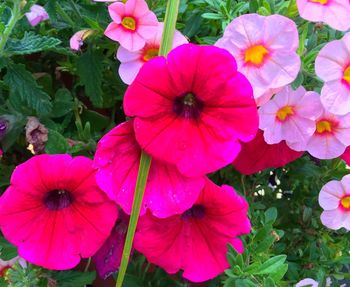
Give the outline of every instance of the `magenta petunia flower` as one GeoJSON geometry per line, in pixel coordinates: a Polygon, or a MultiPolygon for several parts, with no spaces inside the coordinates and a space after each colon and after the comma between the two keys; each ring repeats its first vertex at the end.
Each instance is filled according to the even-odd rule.
{"type": "Polygon", "coordinates": [[[341,40],[337,40],[330,42],[323,47],[317,57],[315,63],[315,69],[316,73],[325,83],[321,92],[321,100],[325,108],[332,113],[340,115],[346,114],[350,112],[350,33],[347,33],[341,40]]]}
{"type": "Polygon", "coordinates": [[[284,140],[277,144],[267,144],[264,139],[262,130],[259,130],[255,138],[251,141],[247,143],[242,143],[242,149],[233,163],[234,168],[243,174],[250,175],[269,168],[278,168],[284,166],[289,163],[301,157],[304,152],[298,152],[290,149],[284,140]]]}
{"type": "Polygon", "coordinates": [[[173,274],[180,270],[184,270],[183,277],[191,281],[196,282],[206,281],[215,277],[230,266],[226,258],[227,250],[227,244],[231,243],[238,253],[243,253],[243,245],[241,241],[237,236],[249,233],[251,228],[247,213],[248,205],[244,198],[238,195],[231,186],[225,186],[219,187],[207,179],[206,184],[196,203],[189,209],[182,214],[169,217],[164,219],[160,219],[148,214],[140,218],[134,241],[135,249],[144,254],[149,262],[156,264],[165,269],[168,273],[173,274]]]}
{"type": "Polygon", "coordinates": [[[299,38],[296,24],[291,20],[281,15],[261,16],[257,14],[247,14],[236,18],[226,27],[223,37],[217,41],[215,45],[226,49],[237,59],[238,70],[246,76],[252,85],[254,90],[254,96],[258,105],[262,105],[271,98],[271,96],[285,86],[291,83],[296,78],[299,71],[301,62],[299,57],[296,52],[299,44],[299,38]]]}
{"type": "Polygon", "coordinates": [[[264,132],[265,141],[269,144],[275,144],[285,140],[287,144],[295,150],[300,151],[305,150],[305,145],[314,133],[316,129],[316,120],[322,112],[322,106],[318,94],[314,92],[308,92],[302,87],[300,87],[294,92],[290,86],[284,88],[281,92],[277,93],[274,98],[259,108],[260,123],[260,127],[264,132]]]}
{"type": "Polygon", "coordinates": [[[92,160],[84,157],[72,157],[68,155],[39,155],[16,167],[11,178],[11,185],[0,198],[0,227],[6,239],[17,247],[21,257],[34,264],[50,269],[60,270],[71,269],[79,263],[81,257],[86,258],[90,257],[100,248],[112,229],[117,217],[117,208],[115,204],[109,201],[105,195],[98,187],[95,180],[95,172],[92,166],[92,160]]]}
{"type": "MultiPolygon", "coordinates": [[[[127,214],[131,214],[135,186],[138,172],[141,153],[141,149],[136,141],[133,127],[134,121],[133,119],[118,126],[108,133],[99,141],[94,161],[94,166],[98,169],[96,177],[98,185],[107,193],[109,197],[120,205],[127,214]]],[[[180,173],[175,166],[153,159],[151,166],[140,215],[143,215],[148,207],[156,217],[167,217],[174,214],[178,214],[191,207],[196,200],[204,184],[204,177],[187,178],[180,173]]]]}
{"type": "MultiPolygon", "coordinates": [[[[133,52],[128,50],[121,46],[118,48],[117,55],[118,59],[121,63],[119,67],[119,74],[124,83],[129,84],[134,80],[137,74],[144,63],[157,56],[159,51],[163,31],[164,23],[159,23],[157,30],[153,37],[147,40],[145,45],[143,49],[133,52]]],[[[174,34],[173,44],[173,48],[184,44],[189,42],[183,34],[176,30],[174,34]]]]}
{"type": "Polygon", "coordinates": [[[147,39],[151,39],[157,32],[158,21],[156,16],[153,12],[149,10],[148,6],[145,0],[129,0],[125,2],[127,3],[117,2],[108,6],[109,13],[113,21],[107,28],[105,31],[105,35],[111,39],[118,42],[127,50],[134,51],[141,49],[145,46],[147,39]]]}
{"type": "Polygon", "coordinates": [[[305,149],[313,156],[320,159],[332,159],[340,156],[344,153],[347,146],[350,146],[350,113],[346,115],[342,116],[337,116],[328,112],[323,110],[322,114],[316,119],[316,130],[312,137],[308,141],[305,149]]]}
{"type": "Polygon", "coordinates": [[[258,127],[258,117],[251,86],[245,77],[236,70],[236,63],[233,57],[225,50],[212,46],[199,46],[191,44],[186,44],[172,50],[167,57],[156,57],[145,64],[142,68],[134,81],[127,90],[124,99],[124,109],[127,116],[136,116],[134,126],[137,141],[146,152],[156,158],[176,165],[181,172],[188,176],[201,175],[212,172],[232,162],[240,150],[240,141],[247,142],[254,138],[258,127]]]}
{"type": "Polygon", "coordinates": [[[347,31],[350,27],[350,4],[349,0],[297,0],[297,6],[301,17],[309,21],[316,22],[324,22],[334,29],[342,31],[347,31]]]}
{"type": "Polygon", "coordinates": [[[341,156],[341,160],[342,159],[345,161],[347,165],[350,165],[350,145],[341,156]]]}
{"type": "Polygon", "coordinates": [[[319,204],[324,210],[321,215],[321,220],[324,225],[329,228],[335,230],[339,229],[343,227],[350,231],[350,175],[345,175],[341,181],[332,180],[323,186],[319,194],[319,204]]]}
{"type": "Polygon", "coordinates": [[[42,6],[35,4],[33,5],[32,5],[29,12],[25,13],[25,15],[27,19],[31,26],[35,26],[39,24],[39,23],[48,19],[49,19],[49,16],[45,9],[42,6]]]}

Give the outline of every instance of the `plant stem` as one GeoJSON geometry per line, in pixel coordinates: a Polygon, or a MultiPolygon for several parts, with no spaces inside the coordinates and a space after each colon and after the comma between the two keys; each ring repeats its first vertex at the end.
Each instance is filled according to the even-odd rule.
{"type": "MultiPolygon", "coordinates": [[[[127,233],[120,266],[116,283],[116,287],[121,287],[124,279],[129,261],[133,241],[140,212],[144,193],[145,191],[148,175],[151,163],[151,157],[150,157],[142,151],[134,196],[133,204],[127,233]]],[[[167,6],[164,23],[164,28],[159,53],[160,56],[166,56],[172,48],[174,35],[178,12],[179,4],[180,0],[169,0],[167,6]]]]}
{"type": "Polygon", "coordinates": [[[141,207],[141,205],[146,185],[150,166],[151,162],[151,158],[146,153],[142,152],[135,191],[133,203],[128,229],[122,256],[121,264],[119,269],[116,287],[121,287],[123,282],[130,256],[133,241],[136,228],[141,207]]]}
{"type": "Polygon", "coordinates": [[[13,7],[11,11],[11,17],[6,26],[1,36],[0,41],[0,56],[2,56],[7,42],[9,37],[11,34],[15,26],[18,21],[22,17],[20,9],[20,0],[17,0],[13,1],[13,7]]]}

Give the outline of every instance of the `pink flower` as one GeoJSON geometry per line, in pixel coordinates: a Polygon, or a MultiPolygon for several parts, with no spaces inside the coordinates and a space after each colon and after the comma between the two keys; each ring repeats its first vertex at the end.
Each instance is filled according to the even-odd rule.
{"type": "Polygon", "coordinates": [[[70,47],[72,50],[79,51],[83,45],[84,44],[84,40],[92,34],[94,33],[94,31],[90,29],[85,29],[75,33],[70,39],[70,47]]]}
{"type": "Polygon", "coordinates": [[[243,174],[250,175],[269,168],[278,168],[284,166],[289,163],[299,158],[303,155],[303,152],[297,152],[291,149],[286,145],[285,141],[281,141],[280,143],[271,145],[266,143],[264,139],[262,130],[259,130],[255,138],[251,141],[247,143],[243,143],[241,151],[233,163],[234,168],[243,174]]]}
{"type": "Polygon", "coordinates": [[[314,22],[324,22],[334,29],[342,31],[346,31],[350,28],[350,24],[349,20],[350,16],[350,4],[349,0],[297,0],[297,4],[299,12],[301,17],[307,20],[314,22]]]}
{"type": "MultiPolygon", "coordinates": [[[[111,199],[118,203],[126,213],[131,214],[134,191],[138,173],[141,149],[136,141],[133,128],[134,120],[131,120],[118,126],[108,133],[99,141],[95,155],[94,164],[98,169],[96,177],[97,182],[101,189],[105,191],[111,199]]],[[[179,173],[175,166],[153,159],[151,166],[146,189],[141,210],[142,216],[146,211],[148,207],[156,217],[166,217],[184,212],[187,209],[191,207],[196,200],[204,184],[203,177],[190,178],[186,177],[179,173]]]]}
{"type": "Polygon", "coordinates": [[[322,48],[316,59],[315,66],[316,73],[325,83],[321,92],[321,100],[325,108],[332,113],[340,115],[346,114],[350,112],[350,33],[348,33],[340,40],[336,40],[328,43],[322,48]]]}
{"type": "Polygon", "coordinates": [[[296,52],[299,44],[299,38],[297,28],[293,21],[281,15],[261,16],[257,14],[248,14],[235,18],[226,28],[223,36],[215,45],[226,49],[236,58],[238,66],[238,70],[246,76],[252,85],[254,90],[254,96],[258,105],[261,105],[270,99],[273,94],[283,87],[294,81],[300,69],[300,59],[296,52]]]}
{"type": "MultiPolygon", "coordinates": [[[[328,112],[324,110],[320,116],[316,120],[316,130],[312,137],[308,141],[305,149],[313,156],[320,159],[332,159],[338,157],[344,153],[347,146],[350,146],[350,113],[346,115],[342,116],[337,116],[328,112]]],[[[295,148],[292,145],[291,148],[295,148]]]]}
{"type": "MultiPolygon", "coordinates": [[[[158,56],[159,49],[162,36],[163,28],[164,24],[160,22],[157,28],[157,33],[151,38],[146,41],[146,44],[143,49],[133,52],[130,51],[121,46],[118,49],[117,53],[117,57],[121,64],[119,67],[119,74],[124,83],[129,84],[134,80],[137,74],[144,63],[157,56],[158,56]]],[[[188,43],[186,37],[176,30],[174,35],[173,48],[174,48],[183,44],[188,43]]]]}
{"type": "Polygon", "coordinates": [[[49,16],[45,9],[42,6],[35,4],[32,7],[31,5],[30,11],[26,13],[25,14],[31,26],[35,26],[41,22],[45,20],[49,19],[49,16]]]}
{"type": "Polygon", "coordinates": [[[345,161],[347,165],[350,165],[350,145],[341,156],[341,160],[342,159],[345,161]]]}
{"type": "Polygon", "coordinates": [[[295,150],[300,151],[305,150],[305,146],[307,142],[315,132],[316,128],[315,120],[322,112],[322,106],[319,99],[319,95],[314,92],[306,92],[304,88],[300,87],[294,92],[290,86],[286,87],[271,100],[259,108],[260,123],[260,127],[264,132],[265,141],[269,144],[275,144],[285,140],[287,144],[295,150]]]}
{"type": "Polygon", "coordinates": [[[157,32],[158,21],[155,14],[149,10],[145,0],[129,0],[125,3],[117,2],[108,6],[109,12],[113,22],[109,24],[105,32],[106,36],[115,41],[119,42],[121,46],[130,51],[134,51],[142,49],[146,45],[146,40],[152,38],[157,32]]]}
{"type": "Polygon", "coordinates": [[[339,229],[343,227],[350,231],[350,175],[346,175],[339,181],[333,180],[324,185],[321,190],[319,196],[319,204],[324,210],[321,215],[321,220],[324,225],[329,228],[335,230],[339,229]]]}
{"type": "Polygon", "coordinates": [[[160,219],[148,214],[141,218],[136,232],[134,244],[135,249],[144,254],[148,261],[165,269],[168,273],[173,274],[177,272],[181,269],[184,271],[183,277],[194,282],[199,282],[208,280],[215,277],[224,271],[229,265],[226,258],[227,248],[227,244],[231,243],[238,253],[243,253],[243,245],[238,236],[249,233],[251,228],[247,213],[248,205],[244,198],[238,195],[232,187],[224,185],[220,187],[208,180],[203,190],[195,205],[180,215],[176,215],[164,219],[160,219]]]}
{"type": "Polygon", "coordinates": [[[166,59],[162,57],[156,57],[145,64],[142,68],[134,81],[127,90],[124,99],[124,111],[129,116],[136,116],[134,127],[137,141],[146,152],[156,158],[176,165],[181,172],[188,176],[201,175],[212,172],[232,162],[240,150],[240,141],[247,142],[254,138],[258,127],[258,117],[251,86],[245,77],[236,71],[236,63],[233,57],[225,50],[211,46],[199,46],[191,44],[186,44],[172,50],[166,59]]]}
{"type": "Polygon", "coordinates": [[[16,167],[11,178],[11,185],[0,198],[0,227],[6,239],[17,247],[21,257],[34,264],[50,269],[60,270],[73,268],[79,263],[80,257],[85,258],[91,257],[101,246],[110,233],[117,217],[117,209],[114,203],[110,202],[98,187],[95,181],[95,173],[90,159],[83,157],[72,157],[68,155],[39,155],[16,167]]]}
{"type": "Polygon", "coordinates": [[[298,282],[295,287],[317,287],[319,286],[318,282],[310,278],[305,278],[307,279],[304,279],[298,282]]]}

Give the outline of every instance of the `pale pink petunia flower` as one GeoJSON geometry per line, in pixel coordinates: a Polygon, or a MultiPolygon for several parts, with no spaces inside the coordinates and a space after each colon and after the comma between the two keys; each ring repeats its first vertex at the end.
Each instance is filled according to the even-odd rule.
{"type": "Polygon", "coordinates": [[[319,286],[318,282],[310,278],[306,278],[298,282],[295,286],[296,287],[317,287],[319,286]]]}
{"type": "Polygon", "coordinates": [[[344,153],[346,149],[350,144],[350,113],[343,116],[339,116],[335,115],[323,110],[322,114],[316,119],[316,131],[309,140],[306,145],[305,150],[309,152],[313,156],[320,159],[332,159],[338,157],[344,153]]]}
{"type": "Polygon", "coordinates": [[[316,125],[315,120],[319,117],[322,112],[322,106],[318,94],[314,92],[308,92],[302,87],[300,87],[294,92],[291,87],[287,86],[272,99],[264,105],[260,107],[259,112],[260,127],[264,132],[265,141],[269,144],[276,144],[284,140],[285,140],[288,146],[292,146],[294,150],[301,151],[305,149],[306,144],[316,130],[316,125]]]}
{"type": "Polygon", "coordinates": [[[350,230],[350,175],[345,175],[341,181],[333,180],[325,184],[322,188],[319,194],[319,204],[324,210],[321,215],[321,220],[323,224],[330,229],[337,230],[343,227],[348,230],[350,230]]]}
{"type": "Polygon", "coordinates": [[[152,38],[157,31],[158,23],[157,17],[153,12],[149,10],[147,3],[143,0],[128,0],[126,3],[118,2],[112,4],[108,6],[109,13],[113,21],[107,28],[105,31],[105,35],[111,39],[120,43],[121,46],[130,51],[136,51],[143,48],[146,44],[146,40],[152,38]]]}
{"type": "Polygon", "coordinates": [[[316,22],[323,22],[327,24],[334,29],[342,31],[347,31],[350,27],[350,4],[349,0],[297,0],[297,6],[301,17],[309,21],[316,22]]]}
{"type": "Polygon", "coordinates": [[[70,39],[70,48],[75,51],[79,51],[83,45],[84,44],[84,40],[92,34],[94,33],[94,31],[90,29],[86,29],[76,32],[70,39]]]}
{"type": "Polygon", "coordinates": [[[31,26],[35,26],[41,22],[45,20],[49,19],[49,16],[45,9],[42,6],[35,4],[32,7],[31,5],[30,11],[26,13],[25,14],[31,26]]]}
{"type": "Polygon", "coordinates": [[[297,28],[293,21],[281,15],[261,16],[257,14],[247,14],[236,18],[227,27],[222,38],[218,40],[215,45],[227,49],[236,59],[238,66],[238,70],[244,74],[252,84],[254,91],[254,96],[258,105],[261,105],[270,99],[273,94],[283,87],[294,81],[297,76],[300,69],[300,58],[296,52],[299,44],[299,40],[297,28]]]}
{"type": "MultiPolygon", "coordinates": [[[[164,25],[163,23],[159,23],[156,34],[151,38],[147,40],[145,45],[143,49],[133,52],[128,50],[121,46],[118,48],[117,55],[118,59],[121,63],[119,67],[119,74],[124,83],[129,84],[134,80],[137,74],[141,68],[146,62],[155,57],[158,56],[162,35],[164,25]]],[[[189,42],[183,34],[176,30],[174,35],[173,44],[173,48],[184,44],[189,42]]]]}
{"type": "Polygon", "coordinates": [[[330,42],[322,48],[316,59],[315,68],[316,73],[325,83],[321,92],[321,100],[325,108],[329,111],[335,114],[342,115],[346,114],[350,112],[350,33],[348,33],[341,39],[330,42]]]}

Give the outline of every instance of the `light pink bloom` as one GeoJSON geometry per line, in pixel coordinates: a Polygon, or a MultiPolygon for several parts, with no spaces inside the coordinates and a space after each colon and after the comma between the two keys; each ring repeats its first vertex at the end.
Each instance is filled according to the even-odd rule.
{"type": "MultiPolygon", "coordinates": [[[[98,169],[96,177],[97,182],[101,189],[105,191],[109,197],[120,205],[126,213],[130,214],[131,212],[141,153],[141,149],[135,138],[134,129],[134,120],[130,120],[114,128],[101,139],[98,144],[94,160],[94,164],[98,169]]],[[[204,184],[204,177],[189,178],[181,174],[175,166],[153,158],[149,174],[141,211],[142,216],[148,208],[156,217],[166,217],[184,212],[187,209],[191,207],[196,200],[204,184]]]]}
{"type": "MultiPolygon", "coordinates": [[[[151,38],[147,40],[145,45],[143,49],[133,52],[128,50],[121,46],[119,48],[117,52],[117,57],[121,64],[119,67],[119,74],[124,83],[129,84],[134,80],[137,74],[141,68],[144,64],[146,62],[158,55],[164,24],[163,23],[159,23],[156,34],[151,38]]],[[[173,44],[173,48],[174,48],[183,44],[188,43],[188,41],[185,36],[176,30],[174,36],[173,44]]]]}
{"type": "Polygon", "coordinates": [[[72,50],[79,51],[83,44],[84,44],[84,40],[92,34],[93,34],[93,30],[89,29],[85,29],[75,33],[70,39],[70,47],[72,50]]]}
{"type": "MultiPolygon", "coordinates": [[[[348,33],[340,40],[336,40],[329,43],[322,48],[316,59],[315,66],[316,73],[325,83],[321,92],[321,100],[325,108],[329,111],[335,114],[343,115],[350,112],[350,33],[348,33]]],[[[350,24],[350,17],[349,22],[350,24]]]]}
{"type": "Polygon", "coordinates": [[[317,287],[319,286],[318,282],[310,278],[305,278],[307,279],[304,279],[298,282],[295,286],[296,287],[317,287]]]}
{"type": "Polygon", "coordinates": [[[342,31],[347,31],[350,27],[350,4],[349,0],[297,0],[297,4],[300,16],[305,19],[314,22],[324,22],[334,29],[342,31]]]}
{"type": "Polygon", "coordinates": [[[126,3],[118,2],[108,5],[109,13],[113,21],[107,28],[104,34],[111,39],[118,42],[127,50],[134,51],[141,49],[145,46],[146,40],[152,38],[157,32],[158,21],[155,14],[151,11],[149,9],[145,0],[128,0],[126,3]]]}
{"type": "Polygon", "coordinates": [[[321,215],[321,220],[324,225],[329,228],[335,230],[339,229],[343,227],[350,231],[350,175],[345,175],[341,181],[333,180],[324,185],[321,190],[319,194],[319,204],[324,210],[321,215]]]}
{"type": "Polygon", "coordinates": [[[42,6],[35,4],[32,7],[31,5],[30,11],[26,13],[25,14],[31,26],[35,26],[41,22],[45,20],[49,19],[49,16],[45,9],[42,6]]]}
{"type": "Polygon", "coordinates": [[[257,14],[247,14],[234,19],[227,27],[222,38],[217,41],[216,46],[226,48],[236,59],[238,66],[238,70],[244,74],[252,84],[254,91],[254,96],[259,106],[269,100],[276,91],[292,82],[297,76],[300,69],[300,59],[296,52],[299,44],[299,40],[297,28],[293,21],[281,15],[261,16],[257,14]]]}
{"type": "Polygon", "coordinates": [[[316,125],[315,121],[322,112],[322,106],[318,94],[314,92],[308,92],[302,87],[300,87],[294,92],[290,86],[286,87],[271,100],[259,108],[260,127],[264,132],[265,141],[269,144],[276,144],[284,140],[285,140],[288,146],[293,146],[293,150],[301,151],[305,149],[305,145],[314,133],[316,129],[316,125]]]}
{"type": "Polygon", "coordinates": [[[331,159],[341,156],[345,151],[346,147],[350,145],[350,113],[346,115],[342,116],[337,116],[328,112],[323,110],[322,114],[316,119],[316,130],[312,137],[309,140],[306,146],[305,150],[309,152],[313,156],[320,159],[331,159]]]}

